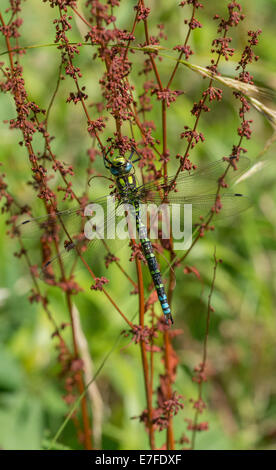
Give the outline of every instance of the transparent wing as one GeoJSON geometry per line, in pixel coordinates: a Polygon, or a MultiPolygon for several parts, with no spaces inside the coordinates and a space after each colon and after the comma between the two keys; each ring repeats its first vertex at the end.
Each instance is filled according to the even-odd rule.
{"type": "Polygon", "coordinates": [[[205,220],[212,214],[214,214],[214,220],[228,217],[232,217],[246,210],[252,206],[252,201],[248,197],[241,194],[228,194],[228,193],[221,196],[218,201],[221,207],[217,209],[216,195],[197,196],[185,198],[184,204],[192,204],[192,216],[193,224],[199,223],[202,219],[205,220]]]}
{"type": "Polygon", "coordinates": [[[180,237],[179,233],[185,231],[190,235],[192,232],[192,228],[207,222],[216,222],[216,220],[235,216],[252,206],[252,201],[247,197],[240,194],[226,194],[219,197],[215,194],[211,195],[184,197],[169,204],[165,204],[161,206],[148,206],[149,218],[148,226],[150,233],[150,237],[154,239],[158,238],[169,239],[171,235],[173,239],[180,237]]]}
{"type": "MultiPolygon", "coordinates": [[[[205,217],[214,207],[216,203],[217,195],[215,194],[207,194],[209,195],[193,196],[187,197],[183,197],[175,195],[168,204],[169,208],[175,205],[179,205],[181,209],[185,205],[192,205],[193,219],[201,217],[205,217]]],[[[241,212],[247,209],[253,205],[251,199],[244,195],[238,193],[234,194],[227,193],[220,196],[219,200],[221,204],[221,209],[217,211],[216,216],[222,218],[232,216],[241,212]]],[[[152,200],[157,206],[161,202],[161,198],[158,196],[152,200]]]]}
{"type": "MultiPolygon", "coordinates": [[[[212,193],[216,193],[218,186],[219,178],[223,177],[223,180],[229,188],[246,170],[250,164],[250,160],[246,157],[240,157],[238,162],[232,164],[222,159],[211,163],[209,165],[203,166],[189,172],[184,171],[179,174],[173,187],[168,196],[169,201],[172,201],[176,194],[183,194],[183,196],[187,196],[206,195],[212,193]]],[[[168,178],[166,186],[163,181],[151,182],[138,187],[137,196],[142,202],[153,201],[162,203],[164,192],[174,181],[175,175],[168,178]]]]}
{"type": "MultiPolygon", "coordinates": [[[[74,269],[80,257],[85,261],[91,263],[91,252],[98,247],[103,255],[110,252],[109,245],[109,240],[98,239],[91,239],[91,232],[102,238],[111,230],[115,218],[115,214],[119,203],[113,199],[113,203],[106,197],[91,202],[84,207],[80,207],[51,214],[45,217],[39,217],[35,219],[28,219],[17,226],[18,231],[24,236],[28,238],[30,233],[38,238],[42,245],[53,243],[58,246],[57,255],[48,259],[44,257],[40,274],[41,279],[50,279],[66,273],[67,277],[74,269]],[[87,219],[87,216],[93,216],[92,219],[87,219]]],[[[85,266],[85,263],[78,263],[79,266],[85,266]]]]}
{"type": "MultiPolygon", "coordinates": [[[[40,277],[45,280],[59,272],[62,273],[61,268],[61,264],[66,267],[67,275],[74,272],[77,264],[77,270],[81,268],[93,268],[93,264],[101,257],[103,258],[108,255],[113,256],[118,249],[114,224],[117,209],[119,205],[117,201],[112,208],[108,207],[108,201],[101,201],[101,209],[99,217],[95,220],[91,219],[86,221],[85,227],[82,220],[81,232],[80,230],[76,233],[70,236],[70,240],[66,240],[66,244],[60,253],[42,266],[40,277]],[[90,239],[91,233],[100,238],[90,239]],[[110,238],[114,235],[114,240],[110,238]]],[[[120,247],[124,244],[120,242],[120,247]]],[[[96,203],[92,203],[93,207],[96,203]]]]}
{"type": "Polygon", "coordinates": [[[106,197],[102,197],[89,202],[84,205],[69,209],[53,212],[47,215],[34,218],[27,218],[26,215],[22,216],[22,221],[18,224],[16,228],[20,233],[23,238],[35,238],[40,239],[43,233],[46,235],[56,234],[60,232],[64,223],[69,232],[75,232],[79,230],[80,222],[84,217],[84,213],[85,209],[88,204],[98,204],[104,207],[106,204],[106,197]]]}

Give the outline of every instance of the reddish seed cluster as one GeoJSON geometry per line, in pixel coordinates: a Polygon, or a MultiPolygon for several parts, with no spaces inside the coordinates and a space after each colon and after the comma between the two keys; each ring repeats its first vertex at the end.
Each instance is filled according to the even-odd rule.
{"type": "Polygon", "coordinates": [[[189,127],[188,126],[184,126],[185,131],[180,135],[181,139],[186,139],[186,141],[190,144],[191,148],[194,148],[196,144],[200,142],[204,142],[205,139],[202,133],[195,130],[189,129],[189,127]]]}
{"type": "Polygon", "coordinates": [[[161,89],[163,90],[158,89],[154,89],[152,92],[152,94],[156,94],[158,100],[164,101],[166,103],[167,107],[170,107],[170,104],[176,101],[177,96],[181,95],[184,92],[175,90],[173,91],[169,89],[161,89]]]}
{"type": "Polygon", "coordinates": [[[89,134],[92,136],[94,136],[99,132],[103,131],[104,127],[105,129],[105,124],[102,117],[101,117],[97,119],[97,120],[89,122],[88,129],[89,134]]]}
{"type": "Polygon", "coordinates": [[[140,2],[138,6],[137,4],[134,8],[137,12],[137,20],[139,21],[143,21],[147,19],[150,13],[150,8],[143,6],[140,2]]]}
{"type": "Polygon", "coordinates": [[[21,25],[23,24],[23,20],[21,18],[17,18],[8,25],[2,26],[0,26],[0,30],[5,37],[10,38],[19,38],[20,36],[20,34],[18,30],[21,25]]]}
{"type": "Polygon", "coordinates": [[[261,34],[261,30],[258,29],[257,31],[249,31],[248,34],[249,37],[248,44],[245,48],[242,54],[241,60],[239,62],[237,69],[243,69],[240,73],[239,78],[242,82],[253,84],[252,80],[252,76],[250,76],[248,72],[245,70],[248,64],[252,63],[254,61],[258,61],[259,57],[254,52],[252,48],[253,47],[257,45],[258,45],[259,39],[259,35],[261,34]]]}
{"type": "Polygon", "coordinates": [[[241,122],[241,127],[238,128],[238,135],[242,137],[245,137],[249,140],[251,138],[252,130],[250,126],[250,124],[254,121],[250,120],[243,120],[242,124],[241,122]]]}
{"type": "Polygon", "coordinates": [[[203,8],[203,4],[199,2],[196,0],[183,0],[185,1],[181,1],[179,5],[180,7],[184,7],[186,5],[192,5],[196,8],[194,9],[203,8]]]}
{"type": "MultiPolygon", "coordinates": [[[[33,289],[31,289],[31,295],[29,295],[28,299],[31,304],[34,303],[41,303],[47,305],[48,301],[49,300],[45,297],[44,297],[36,291],[33,289]]],[[[54,333],[52,336],[53,337],[54,333]]]]}
{"type": "Polygon", "coordinates": [[[209,112],[210,110],[210,108],[205,104],[205,100],[204,99],[200,99],[198,103],[194,103],[194,105],[192,109],[191,110],[191,114],[192,114],[197,117],[199,117],[202,111],[205,112],[209,112]]]}
{"type": "Polygon", "coordinates": [[[232,42],[232,38],[228,37],[223,37],[219,38],[213,39],[212,46],[214,46],[211,50],[212,53],[215,53],[223,56],[227,62],[230,59],[228,58],[234,56],[235,49],[228,46],[232,42]]]}
{"type": "Polygon", "coordinates": [[[203,422],[195,424],[194,423],[191,419],[185,419],[185,420],[187,423],[187,430],[192,431],[206,431],[209,429],[209,425],[208,422],[203,422]]]}
{"type": "Polygon", "coordinates": [[[202,24],[195,18],[192,18],[190,21],[186,20],[184,20],[184,23],[189,25],[190,29],[193,30],[197,28],[202,28],[202,24]]]}
{"type": "Polygon", "coordinates": [[[154,291],[149,295],[148,299],[145,304],[145,312],[147,312],[151,306],[158,302],[158,296],[156,290],[152,290],[154,291]]]}
{"type": "Polygon", "coordinates": [[[78,284],[78,283],[71,279],[68,279],[70,280],[56,282],[56,281],[47,280],[47,282],[51,285],[55,285],[59,287],[63,292],[68,293],[72,295],[76,295],[83,290],[78,284]]]}
{"type": "Polygon", "coordinates": [[[92,291],[93,290],[97,290],[101,291],[103,290],[103,286],[109,282],[110,281],[106,278],[102,276],[103,277],[97,278],[95,279],[95,283],[90,287],[92,291]]]}
{"type": "Polygon", "coordinates": [[[183,53],[185,57],[186,60],[188,60],[191,55],[194,54],[194,53],[189,45],[178,45],[173,48],[173,49],[183,53]]]}
{"type": "Polygon", "coordinates": [[[131,262],[135,260],[135,259],[139,259],[137,260],[142,261],[145,263],[146,263],[146,261],[141,249],[141,244],[138,244],[134,243],[132,244],[131,245],[131,249],[132,251],[130,259],[131,262]]]}
{"type": "Polygon", "coordinates": [[[201,277],[199,271],[193,266],[185,266],[184,270],[182,271],[186,274],[188,274],[192,273],[200,280],[201,277]]]}
{"type": "Polygon", "coordinates": [[[133,326],[130,332],[132,335],[132,341],[136,344],[137,344],[142,341],[146,344],[149,345],[152,340],[158,336],[156,331],[154,328],[150,328],[147,326],[142,327],[141,325],[133,325],[133,326]]]}
{"type": "Polygon", "coordinates": [[[120,0],[107,0],[107,3],[113,7],[119,6],[120,2],[120,0]]]}
{"type": "MultiPolygon", "coordinates": [[[[57,188],[57,191],[63,193],[64,193],[63,201],[67,200],[68,199],[74,200],[75,199],[75,195],[73,190],[72,189],[72,182],[70,181],[68,181],[66,187],[60,186],[60,184],[57,188]]],[[[60,173],[63,174],[63,172],[60,173]]]]}
{"type": "Polygon", "coordinates": [[[51,8],[58,7],[66,12],[67,12],[67,7],[76,7],[77,0],[43,0],[44,3],[49,2],[51,8]]]}
{"type": "Polygon", "coordinates": [[[185,433],[184,432],[179,440],[179,444],[181,445],[185,444],[189,444],[190,443],[190,439],[187,437],[185,433]]]}
{"type": "Polygon", "coordinates": [[[82,91],[78,91],[76,92],[70,92],[70,94],[66,101],[68,103],[73,102],[75,104],[83,100],[86,100],[88,97],[89,96],[82,91]]]}
{"type": "Polygon", "coordinates": [[[194,368],[194,374],[193,381],[197,382],[198,383],[205,382],[207,379],[205,369],[206,371],[206,364],[207,363],[203,362],[194,368]]]}
{"type": "Polygon", "coordinates": [[[228,32],[229,28],[238,26],[239,22],[243,20],[245,16],[242,12],[242,8],[240,4],[236,2],[230,2],[228,5],[229,17],[226,19],[222,18],[218,15],[215,15],[214,18],[215,20],[219,19],[220,21],[218,28],[218,32],[222,32],[223,31],[228,32]]]}
{"type": "Polygon", "coordinates": [[[164,24],[158,24],[157,27],[159,29],[159,33],[158,35],[159,39],[163,40],[167,40],[167,36],[164,31],[165,29],[164,24]]]}
{"type": "MultiPolygon", "coordinates": [[[[161,431],[167,428],[169,423],[170,417],[173,415],[177,415],[184,407],[183,401],[183,397],[175,392],[174,392],[172,396],[169,400],[160,400],[160,394],[159,394],[157,407],[153,409],[152,420],[152,424],[157,431],[161,431]]],[[[149,418],[148,411],[146,408],[139,417],[140,422],[143,422],[149,430],[149,418]]],[[[161,380],[165,379],[161,375],[161,380]]]]}
{"type": "Polygon", "coordinates": [[[175,392],[174,392],[171,398],[163,403],[163,407],[164,413],[169,414],[169,415],[172,414],[176,415],[178,412],[184,408],[184,404],[182,403],[183,397],[175,392]]]}
{"type": "Polygon", "coordinates": [[[207,407],[205,402],[201,399],[203,398],[199,398],[198,400],[190,399],[190,401],[193,405],[193,408],[199,412],[201,415],[203,412],[206,408],[207,407]]]}
{"type": "MultiPolygon", "coordinates": [[[[0,175],[0,201],[4,203],[3,204],[1,207],[1,214],[8,213],[14,201],[13,197],[11,196],[7,190],[8,186],[5,180],[6,175],[3,173],[1,174],[0,175]],[[5,202],[3,201],[4,199],[5,201],[5,202]]],[[[0,165],[2,165],[1,162],[0,165]]]]}
{"type": "Polygon", "coordinates": [[[132,88],[125,78],[129,73],[130,69],[130,63],[125,61],[123,56],[115,55],[111,59],[111,63],[109,69],[104,78],[100,80],[103,90],[103,94],[106,101],[106,107],[120,124],[124,121],[131,119],[133,115],[129,108],[133,101],[132,94],[132,88]]]}
{"type": "Polygon", "coordinates": [[[119,258],[114,255],[115,254],[107,253],[109,254],[105,255],[105,264],[106,268],[108,268],[110,264],[114,262],[119,261],[119,258]]]}
{"type": "Polygon", "coordinates": [[[209,101],[212,102],[214,100],[220,101],[222,98],[222,90],[218,88],[211,86],[207,88],[207,90],[203,92],[203,96],[207,96],[206,95],[209,97],[209,101]]]}
{"type": "MultiPolygon", "coordinates": [[[[223,206],[221,200],[221,196],[218,194],[216,197],[216,198],[214,206],[212,206],[211,211],[217,214],[220,212],[223,206]]],[[[225,185],[222,183],[219,184],[223,187],[225,185]]]]}
{"type": "MultiPolygon", "coordinates": [[[[241,81],[245,83],[253,84],[253,78],[246,69],[248,64],[252,63],[253,60],[257,61],[259,57],[255,54],[252,48],[258,44],[259,38],[260,33],[261,35],[261,30],[258,29],[257,31],[249,31],[248,34],[249,38],[248,43],[245,47],[238,65],[237,70],[241,69],[238,77],[237,78],[241,81]]],[[[248,113],[250,109],[250,105],[246,98],[241,93],[235,92],[233,93],[235,98],[239,100],[241,104],[239,111],[239,115],[241,119],[241,124],[237,131],[240,138],[238,145],[233,146],[232,155],[239,158],[240,154],[246,152],[245,148],[241,147],[241,145],[243,138],[250,139],[252,132],[251,125],[253,121],[245,118],[246,113],[248,113]]]]}

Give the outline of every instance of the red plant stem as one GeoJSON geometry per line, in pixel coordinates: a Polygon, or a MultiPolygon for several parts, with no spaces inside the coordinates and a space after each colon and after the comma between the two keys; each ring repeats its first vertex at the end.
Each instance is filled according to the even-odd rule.
{"type": "MultiPolygon", "coordinates": [[[[166,374],[168,378],[168,384],[167,388],[168,394],[167,399],[169,400],[172,395],[172,386],[170,366],[170,348],[171,350],[169,330],[164,331],[165,361],[165,366],[166,374]]],[[[166,114],[166,103],[162,100],[162,117],[163,139],[163,154],[166,158],[167,148],[167,137],[166,114]]],[[[167,449],[170,450],[174,449],[173,419],[170,413],[168,418],[167,435],[167,449]]],[[[171,281],[171,276],[172,274],[170,270],[170,278],[168,294],[168,302],[171,307],[173,291],[173,285],[171,281]]],[[[167,176],[167,165],[165,161],[164,166],[164,177],[166,182],[167,176]]]]}
{"type": "MultiPolygon", "coordinates": [[[[174,68],[166,88],[169,88],[173,80],[177,70],[180,63],[181,62],[177,62],[174,68]]],[[[189,27],[184,44],[184,46],[186,46],[188,42],[192,29],[190,25],[189,27]]],[[[194,17],[194,16],[196,8],[197,7],[193,6],[193,9],[190,22],[189,21],[189,25],[194,17]]],[[[178,60],[180,61],[184,53],[183,51],[182,51],[179,56],[178,60]]]]}
{"type": "MultiPolygon", "coordinates": [[[[145,133],[138,115],[137,108],[134,102],[133,104],[133,113],[135,122],[141,133],[141,135],[145,143],[145,133]]],[[[161,154],[155,145],[153,144],[154,143],[150,144],[151,148],[156,152],[159,157],[161,157],[161,154]]],[[[131,108],[130,109],[131,111],[131,108]]]]}
{"type": "MultiPolygon", "coordinates": [[[[147,423],[149,432],[149,440],[151,449],[155,449],[154,431],[153,422],[152,396],[152,383],[150,379],[149,372],[149,368],[147,358],[145,341],[142,338],[140,342],[140,347],[142,360],[144,379],[145,388],[147,405],[148,415],[148,419],[147,423]]],[[[142,272],[140,260],[136,256],[136,266],[138,282],[139,302],[139,323],[142,328],[144,328],[144,289],[142,272]]]]}
{"type": "MultiPolygon", "coordinates": [[[[104,293],[109,300],[118,312],[130,327],[131,329],[133,326],[133,325],[131,321],[129,320],[128,319],[119,308],[115,302],[104,288],[102,288],[103,293],[104,293]]],[[[80,253],[79,254],[79,255],[82,261],[93,278],[95,281],[96,277],[95,274],[93,272],[90,267],[80,253]]]]}
{"type": "MultiPolygon", "coordinates": [[[[54,318],[49,309],[46,302],[42,299],[42,306],[47,316],[50,321],[54,326],[54,332],[55,334],[59,339],[66,351],[71,360],[72,360],[72,355],[64,339],[60,333],[59,329],[56,323],[54,318]]],[[[28,266],[36,290],[39,297],[42,297],[39,286],[37,282],[37,280],[31,268],[31,262],[29,258],[28,254],[24,248],[22,241],[20,236],[19,235],[18,239],[28,266]]],[[[83,404],[82,402],[83,410],[83,414],[86,415],[86,410],[85,406],[86,402],[85,400],[83,404]]]]}
{"type": "MultiPolygon", "coordinates": [[[[166,373],[168,377],[168,399],[170,399],[172,395],[172,378],[171,373],[172,373],[170,365],[171,343],[170,334],[169,330],[165,330],[164,335],[164,343],[165,347],[164,352],[166,373]]],[[[173,418],[170,413],[168,417],[167,438],[167,450],[171,450],[175,449],[174,441],[173,424],[173,418]]],[[[173,288],[174,279],[172,270],[170,270],[169,282],[168,295],[168,302],[170,306],[172,304],[173,288]]],[[[171,260],[173,255],[171,253],[171,260]]]]}
{"type": "Polygon", "coordinates": [[[57,94],[60,84],[61,80],[62,62],[61,60],[58,71],[58,76],[55,89],[52,96],[46,112],[45,121],[45,128],[47,132],[48,125],[48,121],[50,112],[57,94]]]}
{"type": "MultiPolygon", "coordinates": [[[[151,346],[150,351],[150,386],[153,391],[154,368],[154,348],[153,350],[154,342],[152,337],[150,341],[151,346]]],[[[151,326],[153,329],[154,325],[154,306],[152,306],[151,309],[152,318],[151,319],[151,326]]]]}
{"type": "MultiPolygon", "coordinates": [[[[185,162],[188,157],[190,149],[192,144],[192,140],[189,141],[187,145],[186,150],[181,163],[171,183],[172,188],[180,172],[183,168],[183,166],[185,162]]],[[[196,118],[195,123],[193,129],[193,131],[197,131],[196,130],[202,111],[202,107],[201,107],[196,118]]],[[[215,64],[215,67],[217,67],[222,56],[222,52],[220,52],[217,58],[217,60],[215,64]]],[[[202,104],[204,105],[207,99],[207,94],[205,94],[202,100],[202,104]]],[[[212,83],[213,83],[213,79],[211,78],[210,80],[207,88],[211,87],[212,83]]],[[[226,37],[227,31],[225,29],[224,35],[224,39],[226,37]]]]}
{"type": "MultiPolygon", "coordinates": [[[[88,122],[88,124],[91,123],[90,115],[89,114],[83,98],[81,92],[78,82],[78,80],[74,77],[73,77],[78,93],[80,97],[80,101],[82,105],[84,111],[86,115],[88,122]]],[[[97,140],[102,150],[103,151],[104,151],[104,147],[95,129],[94,133],[97,140]]],[[[72,61],[69,54],[66,55],[68,55],[68,62],[69,62],[71,67],[73,68],[73,66],[72,61]]],[[[67,54],[68,53],[68,50],[66,42],[65,42],[61,44],[63,44],[67,50],[67,54]]],[[[62,18],[61,6],[59,9],[60,17],[62,18]]]]}
{"type": "Polygon", "coordinates": [[[167,164],[166,160],[167,154],[167,108],[166,103],[163,99],[162,104],[162,124],[163,144],[163,156],[165,160],[164,161],[164,174],[163,172],[164,178],[164,182],[166,185],[167,179],[167,164]]]}
{"type": "MultiPolygon", "coordinates": [[[[133,326],[132,322],[127,319],[127,318],[119,308],[115,302],[104,288],[102,287],[103,292],[118,312],[130,327],[131,329],[133,326]]],[[[88,264],[83,257],[80,251],[78,249],[77,251],[78,255],[90,274],[94,281],[95,279],[96,281],[96,276],[88,264]]],[[[67,236],[71,243],[73,243],[73,241],[62,220],[60,220],[62,226],[67,236]]]]}
{"type": "MultiPolygon", "coordinates": [[[[133,25],[131,32],[132,36],[133,35],[136,27],[138,14],[138,10],[137,10],[133,25]]],[[[126,59],[127,55],[131,40],[129,39],[127,43],[126,50],[125,48],[124,55],[124,60],[126,59]]]]}
{"type": "MultiPolygon", "coordinates": [[[[87,405],[86,394],[84,393],[85,389],[83,375],[83,371],[79,371],[75,376],[78,384],[79,392],[82,397],[81,402],[81,409],[83,421],[84,431],[84,442],[86,450],[93,450],[92,443],[92,439],[90,426],[90,422],[87,405]]],[[[66,293],[66,298],[70,315],[70,319],[72,327],[72,331],[74,350],[75,357],[76,359],[80,357],[79,354],[78,347],[75,330],[74,319],[72,312],[72,304],[71,295],[68,293],[66,293]]]]}
{"type": "MultiPolygon", "coordinates": [[[[207,348],[209,332],[211,313],[212,309],[211,304],[211,300],[215,285],[217,267],[219,262],[216,257],[216,248],[215,246],[214,255],[214,262],[213,275],[212,282],[208,299],[207,315],[206,322],[206,327],[204,339],[203,350],[203,356],[201,365],[200,370],[201,375],[205,372],[207,357],[207,348]]],[[[192,435],[191,444],[191,449],[194,450],[195,446],[195,441],[196,437],[198,418],[201,411],[197,408],[195,412],[192,435]]],[[[201,379],[198,385],[198,395],[197,400],[198,402],[202,400],[202,394],[203,380],[201,379]]]]}
{"type": "MultiPolygon", "coordinates": [[[[92,449],[91,436],[86,400],[85,395],[82,399],[82,414],[84,426],[85,438],[85,447],[88,449],[92,449]]],[[[10,43],[8,36],[5,36],[6,45],[9,52],[9,55],[11,70],[14,75],[14,69],[13,58],[10,43]]],[[[80,393],[84,392],[84,386],[82,373],[78,375],[78,381],[80,393]]],[[[26,141],[25,140],[26,147],[28,151],[30,159],[34,154],[31,143],[26,141]]],[[[72,325],[72,331],[75,356],[78,357],[78,349],[75,338],[74,330],[72,325]]],[[[6,26],[4,21],[1,12],[0,15],[0,20],[3,26],[6,26]]],[[[34,164],[37,168],[37,162],[34,162],[34,164]]],[[[72,320],[71,309],[70,311],[71,320],[72,320]]],[[[69,298],[67,294],[67,303],[69,298]]],[[[24,133],[23,136],[24,139],[24,133]]]]}
{"type": "Polygon", "coordinates": [[[71,8],[78,17],[90,28],[94,27],[82,16],[84,15],[81,15],[77,9],[72,6],[70,6],[71,8]]]}
{"type": "MultiPolygon", "coordinates": [[[[167,329],[164,333],[164,346],[165,368],[166,375],[168,380],[167,393],[168,393],[167,397],[168,401],[172,395],[172,388],[170,368],[170,350],[171,348],[169,331],[168,333],[167,329]]],[[[162,104],[162,127],[163,149],[163,156],[165,160],[167,156],[167,124],[166,103],[163,99],[162,104]]],[[[167,449],[174,449],[174,442],[173,423],[173,419],[170,413],[168,417],[167,436],[167,449]]],[[[160,90],[163,90],[162,82],[153,57],[151,53],[149,53],[152,66],[159,86],[160,90]]],[[[148,27],[147,23],[147,19],[144,20],[144,25],[146,41],[147,45],[150,45],[148,27]]],[[[164,178],[166,182],[167,176],[167,164],[164,160],[163,172],[164,178]]],[[[171,304],[172,293],[172,289],[168,294],[168,303],[171,304]]],[[[144,2],[145,1],[141,0],[142,5],[144,6],[144,2]]],[[[171,288],[171,282],[170,285],[171,288]]]]}
{"type": "MultiPolygon", "coordinates": [[[[92,433],[90,427],[90,423],[87,405],[86,395],[84,393],[85,389],[84,382],[83,371],[80,371],[75,374],[75,378],[77,382],[80,396],[82,396],[81,403],[81,408],[84,430],[84,442],[86,450],[92,450],[92,433]]],[[[70,318],[71,325],[74,354],[75,359],[78,359],[80,357],[78,347],[76,336],[75,328],[74,319],[72,311],[72,302],[70,293],[66,291],[66,299],[68,307],[70,318]]],[[[62,278],[65,282],[66,278],[63,264],[61,259],[59,257],[59,263],[61,271],[62,278]]],[[[54,243],[56,248],[57,254],[59,251],[59,247],[56,239],[54,239],[54,243]]]]}
{"type": "MultiPolygon", "coordinates": [[[[24,255],[27,264],[37,293],[39,297],[42,297],[41,291],[39,287],[39,285],[31,267],[32,267],[31,261],[27,252],[24,247],[22,240],[20,236],[18,236],[18,240],[24,255]]],[[[42,304],[43,308],[48,318],[53,325],[55,334],[56,334],[66,347],[68,353],[71,355],[67,346],[61,334],[53,316],[50,311],[45,301],[43,299],[42,304]]]]}
{"type": "MultiPolygon", "coordinates": [[[[136,284],[133,280],[125,270],[116,259],[115,263],[124,275],[129,281],[136,290],[137,286],[137,282],[136,284]]],[[[107,244],[103,238],[102,240],[101,240],[107,251],[110,252],[107,244]]]]}
{"type": "MultiPolygon", "coordinates": [[[[170,364],[170,355],[171,351],[170,334],[168,329],[164,333],[164,352],[165,366],[166,374],[168,378],[168,382],[167,387],[168,395],[167,399],[170,399],[172,395],[171,369],[170,364]]],[[[171,413],[169,412],[168,418],[168,422],[166,438],[167,442],[167,450],[173,450],[175,449],[174,442],[173,423],[173,419],[171,413]]]]}
{"type": "MultiPolygon", "coordinates": [[[[11,68],[12,72],[14,72],[13,56],[9,38],[6,34],[5,36],[5,40],[8,52],[11,68]]],[[[4,27],[6,26],[3,18],[1,12],[0,13],[0,20],[2,24],[3,28],[4,27]]]]}
{"type": "MultiPolygon", "coordinates": [[[[163,88],[161,80],[157,67],[155,63],[153,54],[151,53],[149,53],[149,55],[154,72],[159,86],[160,90],[163,90],[163,88]]],[[[143,20],[144,24],[144,28],[145,32],[146,42],[148,46],[150,45],[150,41],[148,29],[147,19],[145,19],[143,20]]],[[[144,0],[141,0],[141,3],[144,7],[144,0]]]]}

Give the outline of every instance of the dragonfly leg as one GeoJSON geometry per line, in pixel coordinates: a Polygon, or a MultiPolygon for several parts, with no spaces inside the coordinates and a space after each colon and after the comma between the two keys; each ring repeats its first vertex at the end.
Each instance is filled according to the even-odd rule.
{"type": "Polygon", "coordinates": [[[131,161],[134,153],[136,153],[136,154],[138,158],[132,161],[132,163],[134,163],[140,160],[141,160],[141,156],[140,155],[134,147],[133,146],[131,154],[129,158],[130,162],[131,161]]]}

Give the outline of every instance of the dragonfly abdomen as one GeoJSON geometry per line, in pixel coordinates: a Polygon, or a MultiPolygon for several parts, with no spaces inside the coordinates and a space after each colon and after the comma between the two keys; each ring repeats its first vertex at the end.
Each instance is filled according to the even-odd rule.
{"type": "Polygon", "coordinates": [[[171,312],[161,275],[158,263],[155,256],[151,242],[146,236],[147,231],[145,226],[142,224],[140,216],[138,207],[135,207],[136,213],[136,224],[137,230],[141,237],[141,242],[142,250],[147,262],[150,272],[153,281],[157,292],[159,301],[167,323],[168,323],[169,318],[173,324],[171,312]]]}

